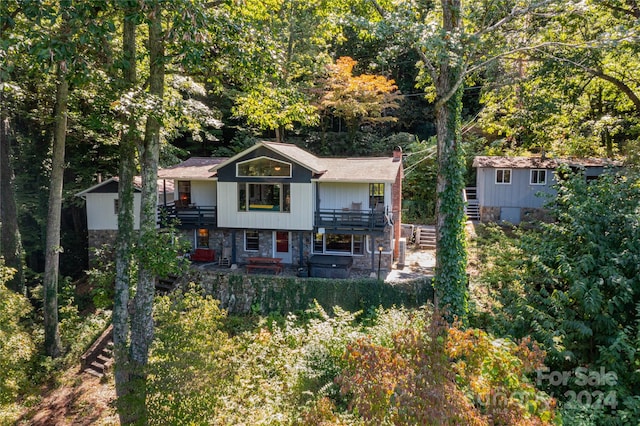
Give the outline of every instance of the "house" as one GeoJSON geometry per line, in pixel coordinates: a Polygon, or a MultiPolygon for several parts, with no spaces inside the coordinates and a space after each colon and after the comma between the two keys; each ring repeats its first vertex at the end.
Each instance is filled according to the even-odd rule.
{"type": "Polygon", "coordinates": [[[159,171],[159,178],[173,185],[175,202],[163,205],[164,216],[170,220],[177,219],[177,227],[195,248],[211,248],[234,264],[245,264],[252,256],[281,258],[284,264],[305,266],[309,263],[336,265],[346,261],[349,266],[362,269],[374,269],[380,260],[383,268],[390,268],[399,247],[400,236],[402,179],[403,175],[401,150],[397,149],[392,157],[342,158],[319,158],[295,145],[263,141],[230,158],[192,158],[176,166],[159,171]]]}
{"type": "MultiPolygon", "coordinates": [[[[86,203],[87,216],[88,244],[89,248],[99,248],[106,244],[111,244],[115,242],[118,226],[117,221],[119,204],[118,191],[119,177],[112,177],[74,195],[84,199],[86,203]]],[[[139,226],[141,199],[141,178],[137,175],[134,179],[134,229],[138,230],[139,226]]],[[[158,202],[173,202],[174,190],[171,182],[158,180],[158,202]]]]}
{"type": "MultiPolygon", "coordinates": [[[[401,225],[402,153],[399,148],[389,157],[343,158],[320,158],[295,145],[262,141],[230,158],[191,158],[177,165],[159,170],[159,211],[160,227],[172,223],[194,248],[216,250],[216,259],[225,258],[232,264],[246,264],[251,257],[280,258],[285,265],[306,268],[309,264],[316,275],[338,276],[350,267],[368,270],[375,270],[379,265],[389,270],[399,251],[401,225]]],[[[97,201],[92,196],[97,186],[80,193],[87,201],[87,215],[101,215],[100,208],[88,205],[97,201]]]]}
{"type": "Polygon", "coordinates": [[[591,158],[579,159],[572,158],[514,157],[488,156],[476,156],[472,165],[477,170],[476,181],[476,188],[467,188],[467,201],[470,208],[477,204],[480,222],[496,222],[500,221],[518,224],[522,221],[545,219],[545,211],[544,206],[548,198],[542,194],[555,195],[556,171],[559,165],[565,164],[574,170],[581,170],[587,180],[595,179],[604,172],[607,167],[618,166],[617,162],[606,159],[591,158]],[[475,193],[475,198],[469,195],[475,193]]]}

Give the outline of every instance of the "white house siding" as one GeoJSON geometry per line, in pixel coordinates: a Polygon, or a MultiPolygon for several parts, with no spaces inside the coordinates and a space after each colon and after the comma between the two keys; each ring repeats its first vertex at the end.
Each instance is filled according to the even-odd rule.
{"type": "Polygon", "coordinates": [[[218,198],[217,202],[218,210],[218,227],[224,228],[264,229],[281,230],[312,230],[314,216],[313,203],[314,191],[311,183],[291,183],[291,212],[238,212],[238,197],[237,182],[218,182],[218,198]]]}
{"type": "Polygon", "coordinates": [[[217,203],[216,198],[216,183],[213,181],[191,181],[191,197],[192,203],[195,203],[199,206],[205,207],[206,206],[215,206],[217,203]]]}
{"type": "MultiPolygon", "coordinates": [[[[113,193],[86,193],[87,223],[88,230],[117,230],[117,213],[114,207],[114,200],[118,198],[118,195],[113,193]]],[[[141,197],[140,193],[134,193],[134,229],[139,229],[139,224],[141,197]]]]}
{"type": "Polygon", "coordinates": [[[530,185],[530,169],[511,169],[511,184],[496,184],[496,169],[490,168],[479,168],[477,172],[477,195],[480,206],[490,207],[497,206],[509,208],[542,208],[548,199],[543,196],[535,195],[541,192],[554,194],[555,192],[551,186],[555,183],[553,170],[547,170],[547,181],[545,185],[530,185]]]}

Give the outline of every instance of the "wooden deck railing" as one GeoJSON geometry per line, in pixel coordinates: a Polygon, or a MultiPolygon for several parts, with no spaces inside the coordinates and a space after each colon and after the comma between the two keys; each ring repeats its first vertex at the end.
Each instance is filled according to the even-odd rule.
{"type": "Polygon", "coordinates": [[[217,210],[215,206],[198,206],[182,208],[177,208],[173,205],[163,205],[158,207],[159,211],[160,226],[166,226],[169,224],[175,223],[176,228],[183,229],[216,228],[217,224],[217,210]]]}
{"type": "Polygon", "coordinates": [[[384,230],[387,223],[384,212],[369,210],[354,210],[334,209],[316,210],[315,217],[315,226],[335,230],[339,229],[348,230],[379,231],[384,230]]]}

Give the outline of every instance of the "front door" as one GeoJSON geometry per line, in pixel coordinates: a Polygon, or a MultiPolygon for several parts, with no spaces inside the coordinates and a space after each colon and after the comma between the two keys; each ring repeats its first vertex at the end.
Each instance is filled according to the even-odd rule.
{"type": "Polygon", "coordinates": [[[292,263],[291,243],[290,245],[291,236],[290,232],[284,231],[274,231],[274,257],[283,259],[282,262],[288,264],[292,263]]]}

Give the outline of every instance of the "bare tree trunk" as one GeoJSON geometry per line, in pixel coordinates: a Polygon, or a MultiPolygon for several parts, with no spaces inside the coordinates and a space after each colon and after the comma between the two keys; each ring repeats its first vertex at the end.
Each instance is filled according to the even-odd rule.
{"type": "MultiPolygon", "coordinates": [[[[140,149],[142,185],[139,247],[144,251],[145,241],[155,241],[156,230],[157,184],[161,123],[158,117],[162,114],[164,89],[164,46],[162,30],[162,10],[159,3],[155,3],[149,13],[149,31],[148,42],[150,71],[149,76],[149,91],[156,104],[156,110],[147,117],[144,142],[140,149]]],[[[149,349],[154,337],[154,327],[152,313],[156,279],[154,271],[149,261],[144,258],[140,259],[137,285],[131,324],[130,358],[132,371],[135,376],[135,388],[137,404],[144,411],[136,421],[145,423],[147,412],[144,404],[146,399],[146,368],[148,361],[149,349]]]]}
{"type": "Polygon", "coordinates": [[[45,353],[54,358],[61,354],[61,345],[58,324],[58,305],[57,301],[58,293],[59,254],[62,249],[60,245],[60,229],[65,149],[67,126],[67,108],[69,86],[61,62],[58,66],[58,77],[56,97],[55,129],[50,180],[45,251],[45,268],[43,282],[44,300],[43,304],[44,316],[44,339],[45,353]]]}
{"type": "Polygon", "coordinates": [[[5,265],[16,270],[14,277],[7,282],[7,287],[16,292],[23,294],[25,290],[24,285],[24,273],[23,269],[24,263],[21,236],[19,230],[15,197],[14,176],[11,164],[11,151],[10,122],[5,113],[5,107],[2,89],[0,87],[0,256],[4,257],[5,265]]]}
{"type": "MultiPolygon", "coordinates": [[[[123,118],[124,129],[121,138],[119,150],[120,161],[119,172],[119,189],[118,232],[115,251],[115,265],[116,269],[113,320],[114,330],[113,334],[115,362],[114,369],[114,376],[118,401],[118,411],[121,424],[131,424],[136,417],[131,415],[132,408],[127,404],[130,391],[130,364],[128,347],[129,335],[129,315],[128,311],[131,280],[132,248],[135,236],[134,229],[134,202],[133,181],[135,169],[136,143],[137,135],[135,117],[123,118]]],[[[127,9],[123,22],[123,58],[128,67],[124,69],[125,88],[129,90],[135,86],[137,78],[136,73],[136,23],[130,16],[137,13],[137,9],[127,9]]]]}

